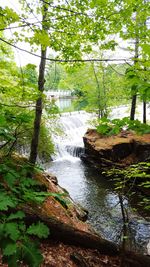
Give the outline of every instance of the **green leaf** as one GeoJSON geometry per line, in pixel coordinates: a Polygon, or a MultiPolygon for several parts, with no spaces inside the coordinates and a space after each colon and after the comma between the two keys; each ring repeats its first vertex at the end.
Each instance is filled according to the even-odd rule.
{"type": "Polygon", "coordinates": [[[17,250],[17,246],[16,243],[8,243],[4,249],[3,250],[3,255],[5,256],[9,256],[15,254],[17,250]]]}
{"type": "Polygon", "coordinates": [[[23,262],[28,264],[29,267],[39,267],[41,265],[43,258],[40,252],[37,248],[35,244],[33,244],[30,240],[25,242],[21,245],[21,250],[23,261],[23,262]]]}
{"type": "Polygon", "coordinates": [[[16,207],[17,203],[16,199],[15,199],[11,197],[5,193],[1,192],[0,197],[0,210],[5,211],[3,210],[8,210],[9,207],[13,208],[16,207]]]}
{"type": "Polygon", "coordinates": [[[16,254],[12,254],[14,255],[10,255],[10,256],[6,258],[6,261],[8,265],[8,267],[18,267],[18,255],[16,254]]]}
{"type": "Polygon", "coordinates": [[[2,223],[0,223],[0,239],[2,239],[4,234],[4,224],[2,223]]]}
{"type": "Polygon", "coordinates": [[[30,226],[29,227],[27,230],[27,233],[31,235],[35,235],[39,237],[40,238],[44,238],[48,237],[49,233],[49,231],[48,227],[41,222],[36,223],[38,224],[33,224],[30,226]]]}
{"type": "Polygon", "coordinates": [[[6,236],[9,236],[13,241],[17,241],[18,240],[20,236],[20,232],[18,228],[18,224],[14,222],[8,222],[10,223],[6,223],[4,228],[5,230],[6,236]]]}
{"type": "Polygon", "coordinates": [[[11,213],[9,217],[8,215],[7,221],[17,219],[23,219],[25,216],[24,212],[20,211],[19,211],[15,213],[11,213]]]}
{"type": "Polygon", "coordinates": [[[9,186],[13,186],[17,178],[14,174],[10,172],[11,173],[8,173],[5,175],[4,176],[5,181],[7,182],[9,186]]]}

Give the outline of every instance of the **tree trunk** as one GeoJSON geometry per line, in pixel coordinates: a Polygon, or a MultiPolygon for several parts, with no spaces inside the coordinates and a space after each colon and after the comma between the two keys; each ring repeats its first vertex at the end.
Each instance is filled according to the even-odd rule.
{"type": "Polygon", "coordinates": [[[31,144],[31,150],[30,155],[29,162],[34,165],[36,161],[38,150],[38,145],[40,129],[41,120],[42,112],[42,97],[40,94],[41,92],[41,95],[44,89],[44,81],[45,83],[44,76],[46,60],[46,48],[45,50],[41,50],[41,60],[39,68],[39,75],[38,84],[39,96],[36,102],[35,116],[34,123],[34,127],[32,139],[31,144]]]}
{"type": "Polygon", "coordinates": [[[130,120],[134,120],[135,118],[136,102],[137,96],[135,93],[132,97],[131,111],[130,114],[130,120]]]}
{"type": "Polygon", "coordinates": [[[97,86],[98,94],[98,118],[100,119],[102,114],[101,105],[101,97],[100,86],[98,78],[96,72],[94,65],[94,62],[92,65],[95,78],[97,86]]]}
{"type": "MultiPolygon", "coordinates": [[[[136,35],[135,40],[134,57],[134,66],[136,70],[137,61],[139,56],[139,39],[138,24],[139,24],[138,21],[138,15],[136,12],[136,23],[135,28],[136,26],[135,31],[136,35]]],[[[131,108],[130,115],[130,120],[134,120],[135,116],[136,105],[137,93],[137,85],[133,85],[135,86],[132,86],[131,90],[132,98],[131,108]]]]}
{"type": "Polygon", "coordinates": [[[42,214],[41,210],[38,208],[34,210],[34,208],[32,209],[26,205],[26,206],[22,207],[22,209],[26,214],[26,224],[29,225],[38,221],[42,221],[47,225],[50,230],[50,238],[61,241],[67,244],[81,246],[85,248],[97,249],[102,252],[101,253],[109,255],[118,255],[119,251],[119,247],[114,243],[110,241],[104,239],[93,231],[92,233],[92,230],[88,232],[78,229],[71,225],[65,223],[59,220],[53,216],[42,214]]]}
{"type": "Polygon", "coordinates": [[[105,70],[103,66],[102,68],[102,77],[103,91],[103,116],[106,116],[107,118],[107,111],[106,98],[106,94],[105,79],[105,70]]]}
{"type": "MultiPolygon", "coordinates": [[[[147,124],[146,123],[146,102],[147,94],[146,92],[145,99],[143,101],[143,123],[147,124]]],[[[144,68],[145,74],[147,70],[147,68],[145,65],[144,68]]],[[[144,24],[145,28],[147,23],[147,22],[145,19],[144,24]]],[[[144,4],[146,4],[147,0],[144,0],[144,4]]],[[[145,83],[147,80],[145,77],[144,79],[145,83]]],[[[145,38],[146,41],[146,35],[144,36],[145,38]]]]}
{"type": "Polygon", "coordinates": [[[143,123],[147,124],[146,123],[146,101],[143,101],[143,123]]]}
{"type": "MultiPolygon", "coordinates": [[[[44,90],[45,77],[44,79],[45,74],[46,56],[47,49],[46,47],[42,47],[42,44],[41,47],[41,59],[39,67],[38,87],[39,92],[39,96],[36,102],[35,114],[34,125],[33,133],[31,143],[31,147],[29,161],[32,165],[34,165],[36,161],[38,152],[38,148],[40,129],[41,121],[43,105],[42,104],[43,100],[42,99],[42,94],[44,90]]],[[[47,9],[48,9],[46,5],[44,4],[43,5],[42,25],[42,30],[47,31],[47,27],[44,24],[45,18],[46,20],[47,9]]]]}

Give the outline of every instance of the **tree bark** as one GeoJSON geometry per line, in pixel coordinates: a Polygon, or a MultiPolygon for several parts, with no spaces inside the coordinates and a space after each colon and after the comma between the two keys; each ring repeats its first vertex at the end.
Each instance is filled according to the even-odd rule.
{"type": "MultiPolygon", "coordinates": [[[[32,139],[31,144],[31,150],[30,155],[29,162],[34,165],[36,161],[38,150],[38,144],[39,138],[40,128],[42,113],[42,96],[39,96],[36,102],[35,115],[34,123],[34,127],[32,139]]],[[[39,72],[38,85],[39,95],[42,94],[42,93],[44,89],[44,82],[45,84],[44,76],[46,60],[46,48],[45,50],[41,50],[41,60],[39,68],[39,72]]]]}
{"type": "Polygon", "coordinates": [[[146,123],[146,101],[143,101],[143,123],[147,124],[146,123]]]}
{"type": "MultiPolygon", "coordinates": [[[[143,123],[147,124],[146,123],[146,104],[147,92],[145,96],[144,95],[145,99],[143,101],[143,123]]],[[[146,72],[147,71],[147,67],[145,65],[144,67],[144,71],[146,72]]],[[[144,24],[145,28],[146,26],[147,21],[145,19],[144,24]]],[[[144,4],[146,4],[147,0],[144,0],[144,4]]],[[[145,77],[144,81],[146,82],[147,79],[145,77]]],[[[145,38],[146,41],[146,35],[144,36],[145,38]]]]}
{"type": "MultiPolygon", "coordinates": [[[[35,165],[36,159],[37,159],[38,149],[39,138],[41,121],[43,105],[42,94],[44,90],[45,76],[46,55],[47,49],[42,47],[42,44],[41,47],[41,59],[39,67],[38,87],[39,92],[39,96],[36,102],[35,114],[34,125],[33,133],[31,143],[31,147],[29,161],[32,165],[35,165]]],[[[45,21],[46,17],[47,8],[45,4],[43,4],[43,9],[42,24],[42,30],[47,30],[45,25],[43,23],[45,21]]]]}
{"type": "Polygon", "coordinates": [[[101,113],[101,97],[100,86],[98,78],[96,72],[94,65],[94,62],[92,65],[95,78],[97,86],[98,94],[98,118],[100,119],[102,114],[101,113]]]}
{"type": "Polygon", "coordinates": [[[135,93],[132,97],[131,109],[130,116],[130,120],[134,120],[135,118],[136,102],[137,96],[135,93]]]}
{"type": "Polygon", "coordinates": [[[23,210],[26,214],[26,221],[27,225],[29,225],[40,220],[44,222],[48,227],[50,230],[50,238],[61,241],[67,244],[81,246],[85,248],[98,249],[102,254],[111,255],[118,255],[119,251],[119,247],[114,243],[110,241],[106,240],[102,238],[93,231],[86,232],[82,230],[78,229],[71,225],[70,225],[58,220],[58,219],[51,216],[42,215],[40,210],[33,211],[34,213],[35,214],[29,214],[29,210],[31,212],[31,207],[25,207],[24,206],[23,210]]]}
{"type": "MultiPolygon", "coordinates": [[[[135,40],[134,57],[134,66],[136,69],[137,62],[139,55],[139,39],[138,24],[138,15],[136,12],[136,20],[135,31],[136,35],[135,40]]],[[[132,98],[131,109],[130,116],[130,120],[134,120],[135,118],[136,103],[137,95],[137,85],[133,85],[135,86],[132,86],[131,90],[132,98]]]]}

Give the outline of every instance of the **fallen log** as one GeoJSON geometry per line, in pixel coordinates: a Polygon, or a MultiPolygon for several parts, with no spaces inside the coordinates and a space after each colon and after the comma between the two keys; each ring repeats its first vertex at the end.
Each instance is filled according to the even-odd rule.
{"type": "MultiPolygon", "coordinates": [[[[66,244],[75,245],[86,248],[97,249],[101,254],[113,256],[119,255],[118,256],[122,257],[122,251],[120,247],[114,243],[105,239],[104,239],[94,232],[87,232],[77,229],[74,227],[66,224],[52,217],[48,217],[41,215],[37,210],[36,215],[28,215],[27,213],[27,220],[26,218],[27,224],[28,224],[32,223],[36,221],[41,220],[49,227],[50,231],[50,233],[49,240],[53,239],[61,241],[66,244]]],[[[150,257],[145,255],[135,253],[131,251],[124,251],[123,254],[123,265],[121,266],[132,267],[149,267],[150,265],[150,257]]]]}
{"type": "Polygon", "coordinates": [[[32,215],[26,214],[26,223],[29,224],[36,222],[40,220],[44,222],[48,227],[50,230],[50,237],[48,238],[52,238],[57,240],[62,241],[67,244],[81,246],[85,248],[98,249],[102,254],[111,255],[118,255],[119,251],[119,250],[118,246],[114,243],[110,241],[106,240],[102,238],[97,234],[93,231],[94,232],[86,232],[78,229],[73,226],[64,223],[53,217],[47,217],[42,215],[37,213],[36,211],[36,215],[32,215]]]}

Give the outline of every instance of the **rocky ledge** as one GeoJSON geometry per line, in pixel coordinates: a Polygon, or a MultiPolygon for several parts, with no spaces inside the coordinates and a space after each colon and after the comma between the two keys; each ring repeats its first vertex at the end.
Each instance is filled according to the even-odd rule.
{"type": "Polygon", "coordinates": [[[130,131],[122,131],[120,134],[112,136],[104,136],[98,133],[97,133],[95,129],[88,129],[86,133],[83,138],[85,147],[85,153],[81,156],[82,160],[89,164],[102,169],[112,167],[124,167],[138,162],[150,160],[150,134],[145,134],[141,136],[134,133],[130,131]]]}

